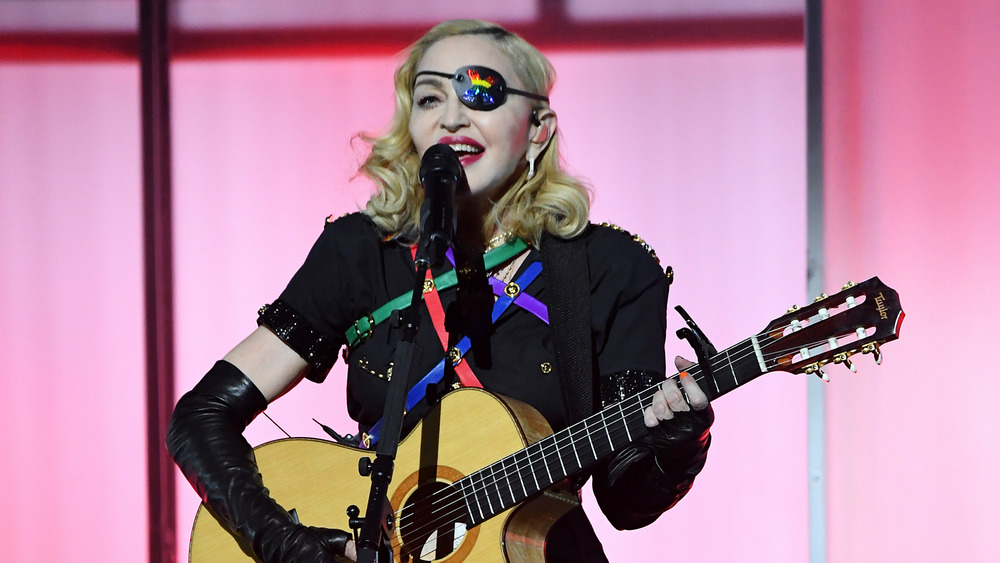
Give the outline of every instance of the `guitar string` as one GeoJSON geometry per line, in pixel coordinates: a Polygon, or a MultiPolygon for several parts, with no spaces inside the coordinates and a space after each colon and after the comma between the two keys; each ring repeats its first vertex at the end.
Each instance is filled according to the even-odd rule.
{"type": "MultiPolygon", "coordinates": [[[[488,467],[462,479],[455,483],[448,486],[452,488],[452,490],[448,497],[461,496],[458,491],[453,488],[454,484],[458,484],[478,474],[483,474],[484,476],[481,480],[481,486],[477,489],[473,489],[472,494],[478,496],[479,493],[488,489],[496,489],[496,496],[503,507],[503,489],[498,485],[501,480],[505,480],[508,495],[511,499],[511,503],[507,507],[509,508],[520,501],[515,498],[516,489],[512,486],[511,475],[516,476],[521,483],[523,492],[526,498],[538,492],[538,490],[528,494],[521,478],[521,471],[515,458],[518,453],[526,452],[526,460],[529,464],[533,463],[532,459],[533,455],[530,451],[530,447],[515,453],[499,461],[492,464],[488,467]],[[507,460],[511,460],[515,469],[514,473],[507,471],[505,465],[507,460]],[[488,468],[493,475],[492,482],[488,481],[484,474],[488,468]],[[494,468],[500,465],[499,478],[497,478],[498,473],[494,468]]],[[[581,432],[585,435],[592,434],[588,428],[590,425],[588,421],[592,419],[601,418],[603,423],[598,423],[598,427],[603,426],[609,437],[609,445],[613,451],[616,442],[621,439],[623,431],[631,440],[632,437],[628,427],[630,423],[629,418],[640,414],[644,409],[645,400],[653,395],[655,392],[656,385],[619,403],[619,405],[628,403],[632,405],[627,413],[624,408],[619,408],[621,415],[613,415],[613,423],[609,425],[603,411],[596,416],[588,418],[582,426],[581,432]],[[649,397],[642,397],[647,394],[649,397]]],[[[574,445],[577,440],[573,435],[574,431],[566,432],[566,436],[560,437],[561,432],[544,439],[552,442],[563,472],[559,474],[561,479],[564,474],[568,475],[574,472],[566,472],[564,463],[567,459],[571,462],[573,458],[560,454],[560,450],[566,446],[560,446],[560,442],[565,438],[569,441],[570,445],[574,445]]],[[[721,354],[717,355],[716,358],[727,355],[729,360],[729,368],[732,369],[733,364],[748,357],[756,352],[749,349],[744,350],[745,353],[739,353],[733,361],[732,356],[737,353],[737,349],[747,341],[744,341],[728,349],[721,354]]],[[[463,503],[460,497],[457,503],[453,503],[449,508],[453,508],[448,513],[435,518],[438,521],[444,520],[444,524],[454,523],[462,519],[458,517],[451,518],[454,515],[464,516],[465,511],[464,507],[459,506],[463,503]]],[[[801,347],[791,347],[773,352],[769,352],[760,354],[767,360],[793,355],[800,351],[801,347]]],[[[550,457],[551,452],[546,452],[543,443],[539,452],[538,452],[542,462],[546,464],[546,470],[550,475],[550,481],[557,482],[557,480],[553,480],[547,467],[548,462],[547,458],[550,457]]],[[[811,350],[830,345],[827,341],[816,340],[810,345],[805,346],[811,350]]],[[[695,381],[700,381],[705,378],[699,378],[700,372],[700,366],[696,366],[689,367],[689,372],[693,376],[695,381]]],[[[778,336],[773,338],[769,336],[763,338],[759,341],[767,346],[770,340],[778,340],[785,338],[786,334],[783,333],[778,336]]],[[[464,533],[456,535],[453,539],[453,542],[460,542],[464,536],[464,533]]],[[[487,519],[502,511],[490,510],[491,514],[483,520],[487,519]]],[[[776,365],[775,371],[781,371],[781,365],[776,365]]],[[[437,524],[432,524],[432,530],[441,526],[437,524]]],[[[425,527],[418,532],[423,532],[428,529],[425,527]]],[[[425,552],[420,555],[425,556],[429,552],[425,552]]],[[[642,432],[641,427],[635,430],[642,432]]],[[[743,384],[737,382],[737,387],[743,384]]],[[[834,350],[831,346],[829,351],[834,350]]],[[[564,429],[565,430],[572,430],[572,428],[564,429]]],[[[631,422],[634,424],[639,420],[631,422]]],[[[589,461],[586,465],[591,465],[589,461]]],[[[477,501],[481,506],[481,501],[477,501]]],[[[487,496],[490,494],[486,492],[487,496]]],[[[579,424],[573,426],[579,426],[579,424]]]]}
{"type": "MultiPolygon", "coordinates": [[[[529,464],[533,463],[532,457],[531,446],[529,447],[514,453],[499,461],[492,464],[488,467],[467,476],[454,483],[448,485],[449,491],[444,498],[433,500],[433,496],[441,497],[438,495],[432,495],[427,501],[432,503],[439,502],[445,502],[458,495],[458,500],[454,502],[449,506],[444,507],[449,509],[448,516],[456,513],[462,515],[466,512],[466,507],[460,506],[464,503],[462,499],[463,496],[469,497],[470,493],[465,493],[464,495],[455,489],[454,485],[460,485],[462,481],[472,481],[474,476],[482,474],[481,484],[477,489],[474,485],[471,494],[477,496],[488,488],[496,488],[498,500],[503,504],[503,497],[502,490],[497,486],[501,479],[507,480],[508,494],[514,502],[515,496],[515,492],[510,478],[512,474],[517,477],[522,486],[522,492],[527,493],[522,479],[520,479],[521,470],[514,457],[520,453],[526,452],[526,460],[529,464]],[[515,469],[514,473],[507,471],[505,465],[507,460],[511,460],[515,469]],[[488,482],[484,472],[489,469],[493,475],[492,482],[488,482]],[[500,479],[497,479],[497,473],[494,469],[499,464],[501,468],[500,475],[500,479]]],[[[643,411],[645,402],[643,395],[648,393],[650,397],[655,393],[654,389],[658,386],[654,386],[629,398],[618,404],[627,403],[637,403],[637,407],[629,407],[631,409],[627,414],[624,409],[619,408],[621,415],[615,415],[614,421],[615,423],[612,429],[616,438],[620,439],[622,431],[630,435],[628,427],[628,421],[629,417],[637,415],[643,411]]],[[[574,427],[578,426],[582,426],[581,433],[587,435],[591,434],[588,429],[590,425],[588,421],[591,419],[601,418],[603,423],[598,426],[604,426],[605,431],[608,431],[609,426],[604,416],[604,410],[596,415],[578,423],[537,443],[532,445],[533,446],[547,441],[551,441],[557,455],[559,455],[560,448],[560,441],[564,438],[568,441],[570,445],[574,445],[577,439],[574,436],[574,427]],[[567,435],[563,437],[558,436],[563,433],[567,435]]],[[[723,354],[718,354],[714,359],[718,358],[724,354],[728,356],[728,363],[731,370],[734,363],[757,353],[758,352],[751,349],[745,349],[737,355],[735,360],[731,359],[733,355],[739,347],[744,345],[750,338],[725,350],[723,354]]],[[[765,361],[786,356],[793,355],[802,349],[799,346],[773,352],[761,353],[761,357],[765,357],[765,361]]],[[[766,346],[773,340],[779,340],[788,336],[784,331],[791,327],[786,325],[778,336],[772,337],[769,335],[775,333],[776,329],[769,332],[756,335],[761,338],[757,342],[766,346]]],[[[700,366],[695,365],[689,368],[689,372],[694,378],[694,380],[699,382],[705,378],[698,379],[701,371],[700,366]]],[[[545,462],[550,453],[545,451],[546,446],[542,444],[538,452],[542,462],[545,462]]],[[[821,347],[829,343],[825,341],[816,340],[811,346],[804,346],[811,350],[817,347],[821,347]]],[[[572,474],[572,472],[566,472],[564,465],[565,458],[560,455],[559,460],[564,469],[563,473],[572,474]]],[[[616,440],[612,439],[609,431],[609,445],[614,452],[614,443],[616,440]]],[[[400,520],[400,530],[404,524],[405,514],[400,520]]],[[[427,526],[421,529],[419,527],[417,534],[427,530],[427,526]]],[[[441,527],[436,524],[431,524],[432,530],[441,527]]],[[[551,473],[546,466],[546,471],[549,473],[550,481],[557,482],[551,479],[551,473]]],[[[781,365],[777,365],[774,371],[780,371],[781,365]]],[[[808,324],[812,324],[816,317],[813,317],[808,324]]],[[[492,511],[491,517],[499,511],[492,511]]],[[[481,510],[481,501],[477,500],[481,510]]],[[[470,510],[469,516],[474,518],[470,510]]],[[[487,491],[487,502],[489,502],[488,493],[487,491]]],[[[441,518],[434,518],[440,522],[441,518]]],[[[539,491],[533,491],[532,495],[539,491]]],[[[398,514],[402,513],[402,510],[396,513],[398,514]]],[[[588,465],[593,462],[587,462],[588,465]]],[[[527,494],[526,498],[531,494],[527,494]]],[[[818,319],[821,321],[825,319],[818,319]]],[[[737,386],[742,385],[738,383],[737,386]]]]}
{"type": "MultiPolygon", "coordinates": [[[[429,510],[436,515],[434,519],[413,530],[406,529],[407,534],[419,537],[445,525],[464,520],[466,513],[465,503],[462,499],[463,495],[453,486],[460,482],[452,483],[452,491],[444,498],[439,498],[432,502],[445,502],[451,500],[455,501],[442,507],[430,507],[429,510]]],[[[481,481],[481,485],[469,492],[464,496],[477,496],[491,486],[485,477],[481,481]]],[[[547,455],[543,449],[537,456],[533,453],[528,453],[528,462],[533,463],[538,456],[544,462],[547,455]]],[[[458,481],[465,481],[489,468],[483,469],[458,481]]],[[[408,520],[404,517],[400,521],[400,530],[407,525],[408,520]]],[[[498,490],[498,498],[503,496],[498,490]]],[[[529,496],[539,491],[533,491],[529,496]]],[[[508,495],[513,501],[513,495],[508,495]]],[[[494,484],[498,481],[494,479],[494,484]]]]}
{"type": "MultiPolygon", "coordinates": [[[[485,491],[496,489],[498,499],[503,506],[503,490],[497,485],[502,481],[506,481],[507,494],[513,502],[517,494],[511,480],[511,476],[518,477],[517,481],[521,484],[522,493],[526,497],[539,491],[527,492],[527,488],[520,477],[523,467],[512,458],[524,451],[529,465],[535,462],[536,454],[544,463],[554,451],[558,456],[560,451],[566,448],[567,444],[572,445],[580,441],[576,435],[591,435],[589,428],[595,424],[599,428],[603,426],[606,430],[614,427],[608,424],[606,419],[600,422],[592,421],[589,418],[543,440],[550,443],[537,443],[532,446],[538,446],[536,453],[531,451],[531,446],[498,461],[486,468],[468,476],[453,484],[442,499],[440,493],[424,500],[432,505],[427,509],[439,515],[450,517],[457,513],[465,513],[465,508],[461,493],[453,485],[461,485],[461,481],[473,482],[472,488],[464,496],[478,496],[485,491]],[[433,506],[438,503],[451,501],[455,496],[459,498],[450,504],[439,507],[433,506]],[[513,473],[505,468],[507,461],[512,461],[513,473]],[[479,485],[473,484],[477,475],[481,477],[479,485]],[[498,465],[502,468],[499,472],[495,470],[498,465]],[[493,476],[487,476],[486,471],[490,472],[493,476]]],[[[655,392],[656,385],[627,400],[639,400],[639,406],[633,410],[627,412],[622,409],[620,415],[614,415],[616,421],[620,418],[624,420],[642,411],[642,405],[647,397],[641,397],[641,395],[648,394],[650,398],[655,392]]],[[[432,521],[422,528],[411,532],[415,534],[439,527],[432,521]]],[[[688,371],[697,378],[700,371],[695,365],[688,371]]],[[[564,474],[569,474],[583,468],[578,465],[573,471],[565,471],[558,473],[561,479],[564,474]]],[[[400,526],[406,526],[408,522],[404,514],[400,519],[400,526]]],[[[560,479],[551,478],[551,472],[547,470],[549,474],[549,481],[556,482],[560,479]]],[[[615,428],[616,437],[620,438],[621,432],[615,428]]],[[[729,352],[745,343],[744,342],[732,347],[729,352]]],[[[609,445],[614,452],[614,438],[609,445]]],[[[560,465],[564,466],[565,457],[559,460],[560,465]]],[[[736,357],[740,359],[749,354],[741,354],[736,357]]],[[[594,418],[605,418],[598,413],[594,418]]],[[[482,501],[477,500],[478,504],[482,505],[482,501]]]]}
{"type": "MultiPolygon", "coordinates": [[[[445,524],[449,523],[447,518],[454,516],[457,512],[457,514],[461,514],[465,511],[457,506],[453,506],[452,508],[458,508],[458,510],[452,510],[447,513],[438,512],[439,516],[437,519],[439,521],[444,520],[445,524]]],[[[645,400],[640,400],[640,406],[630,412],[626,417],[627,420],[628,416],[636,415],[642,410],[641,405],[645,403],[645,400]]],[[[509,483],[510,473],[506,473],[502,471],[500,473],[502,477],[506,477],[509,483]]],[[[490,482],[489,484],[484,477],[483,483],[484,483],[480,490],[490,486],[490,482]]],[[[412,533],[416,534],[427,531],[426,527],[422,530],[417,530],[412,533]]],[[[615,434],[620,438],[622,433],[616,427],[615,434]]],[[[498,489],[497,493],[498,497],[502,497],[502,493],[498,489]]],[[[432,525],[431,529],[438,528],[438,525],[432,525]]],[[[513,494],[508,493],[510,497],[514,500],[513,494]]],[[[629,398],[634,401],[637,397],[629,398]]],[[[493,485],[495,485],[497,481],[495,478],[493,485]]],[[[543,453],[542,456],[543,458],[547,455],[543,453]]],[[[651,396],[652,392],[646,394],[651,396]]],[[[459,518],[455,518],[455,520],[460,520],[459,518]]],[[[460,537],[455,539],[461,539],[460,537]]],[[[533,456],[529,456],[529,458],[533,456]]]]}
{"type": "MultiPolygon", "coordinates": [[[[427,498],[424,502],[429,502],[431,512],[441,515],[417,530],[407,530],[408,534],[421,535],[429,529],[433,530],[442,527],[436,522],[450,523],[461,518],[450,519],[457,514],[465,516],[466,508],[463,498],[473,496],[482,511],[482,501],[478,498],[482,492],[487,496],[486,502],[490,504],[489,490],[496,490],[496,496],[503,507],[503,490],[506,489],[509,497],[514,502],[517,494],[512,484],[511,477],[518,477],[517,482],[521,483],[522,493],[527,493],[525,498],[539,491],[528,493],[521,477],[523,467],[513,459],[517,454],[525,452],[528,467],[536,461],[534,458],[536,453],[545,466],[550,479],[553,483],[583,468],[578,467],[572,471],[564,471],[560,474],[560,479],[552,479],[551,472],[547,466],[549,458],[554,451],[561,466],[565,468],[565,461],[572,461],[576,455],[566,458],[560,451],[581,441],[574,434],[592,435],[590,420],[601,418],[601,422],[595,422],[598,428],[602,427],[609,434],[609,443],[612,453],[615,449],[615,443],[622,438],[622,434],[631,435],[628,426],[630,417],[638,416],[644,409],[643,404],[654,394],[657,386],[653,386],[621,402],[620,404],[628,403],[629,410],[619,409],[621,414],[613,415],[612,424],[609,425],[603,411],[542,440],[532,446],[541,444],[538,452],[531,452],[531,446],[506,457],[485,468],[448,485],[443,498],[440,493],[427,498]],[[454,485],[460,485],[463,480],[471,483],[472,487],[471,491],[461,492],[454,485]],[[512,461],[514,472],[510,471],[505,467],[508,460],[512,461]],[[435,509],[434,504],[450,501],[450,504],[435,509]],[[474,478],[477,474],[481,476],[479,485],[474,485],[474,478]],[[493,474],[489,477],[484,473],[488,470],[493,474]],[[501,487],[500,482],[505,480],[507,484],[501,487]],[[494,469],[499,465],[502,469],[498,472],[494,469]]],[[[729,355],[728,367],[737,362],[756,354],[752,346],[746,347],[748,339],[735,345],[712,359],[725,355],[729,355]]],[[[798,351],[798,347],[762,354],[767,359],[779,358],[798,351]]],[[[775,337],[759,334],[759,342],[766,346],[773,340],[784,338],[785,334],[775,337]]],[[[688,370],[697,382],[702,381],[700,366],[695,365],[688,370]]],[[[400,529],[406,525],[406,515],[399,516],[400,529]]],[[[816,340],[810,348],[827,344],[825,341],[816,340]]],[[[500,511],[489,510],[491,517],[500,511]]],[[[475,519],[470,509],[470,516],[475,519]]]]}
{"type": "MultiPolygon", "coordinates": [[[[446,516],[450,517],[456,513],[461,514],[465,512],[465,507],[462,506],[462,495],[453,485],[460,484],[460,481],[474,481],[473,477],[481,474],[480,485],[476,486],[474,484],[472,490],[466,493],[465,496],[473,495],[477,497],[484,491],[496,489],[496,496],[503,506],[503,491],[498,484],[504,480],[508,483],[503,487],[507,489],[508,496],[514,501],[516,493],[515,489],[511,484],[511,476],[516,476],[522,485],[522,492],[526,494],[526,488],[520,478],[521,472],[521,467],[517,463],[513,463],[515,471],[513,472],[508,471],[505,466],[507,460],[513,460],[514,456],[522,452],[526,452],[527,460],[530,464],[534,462],[535,452],[530,452],[531,447],[511,455],[495,463],[488,467],[462,479],[452,485],[449,492],[447,492],[445,497],[441,498],[440,494],[436,495],[438,498],[429,497],[425,502],[431,502],[430,510],[442,516],[446,516]],[[449,510],[445,514],[432,505],[441,502],[445,502],[458,496],[458,500],[441,508],[449,510]],[[492,477],[486,476],[487,469],[492,473],[492,477]],[[499,465],[501,469],[499,472],[494,469],[499,465]]],[[[645,400],[651,397],[655,392],[656,385],[650,388],[622,402],[622,404],[627,403],[636,403],[638,406],[629,406],[630,411],[626,412],[624,409],[620,409],[622,415],[614,415],[613,424],[609,425],[602,412],[593,418],[600,418],[605,420],[596,423],[598,427],[603,427],[607,432],[610,428],[615,435],[608,444],[614,452],[614,446],[615,438],[620,439],[623,432],[629,434],[628,423],[628,419],[633,416],[637,416],[644,408],[645,400]],[[643,395],[648,395],[648,397],[643,397],[643,395]]],[[[579,441],[573,434],[580,434],[589,435],[593,433],[588,429],[591,424],[581,421],[581,422],[561,432],[546,438],[545,441],[550,441],[552,444],[541,444],[541,449],[537,453],[542,462],[546,462],[553,452],[560,456],[557,460],[559,460],[561,466],[567,458],[559,454],[560,450],[564,449],[568,445],[559,442],[568,442],[570,446],[579,441]],[[579,432],[572,431],[577,426],[581,426],[584,428],[578,428],[579,432]],[[564,432],[567,436],[558,436],[564,432]],[[570,429],[570,433],[565,431],[570,429]]],[[[735,354],[737,359],[729,363],[741,360],[750,356],[754,353],[752,349],[746,349],[744,354],[736,351],[745,342],[736,345],[727,350],[731,359],[735,354]]],[[[700,381],[699,376],[701,371],[698,366],[692,366],[688,371],[694,376],[696,381],[700,381]]],[[[432,522],[422,528],[412,532],[416,534],[427,530],[428,528],[433,529],[440,526],[432,522]]],[[[789,350],[767,354],[771,357],[779,357],[795,350],[790,348],[789,350]]],[[[400,526],[406,526],[405,515],[401,518],[400,526]]],[[[561,479],[564,474],[572,474],[572,472],[564,472],[559,474],[561,479]]],[[[763,339],[766,345],[768,340],[772,340],[771,336],[763,339]]],[[[534,491],[526,495],[529,496],[539,491],[534,491]]],[[[556,482],[559,480],[553,480],[550,474],[550,481],[556,482]]],[[[483,502],[477,499],[477,501],[481,506],[483,502]]],[[[822,344],[822,342],[817,341],[816,344],[822,344]]],[[[575,471],[583,468],[579,467],[573,471],[575,471]]],[[[568,458],[571,462],[573,458],[568,458]]],[[[441,520],[441,518],[436,518],[436,520],[441,520]]],[[[490,494],[486,492],[487,497],[490,494]]]]}

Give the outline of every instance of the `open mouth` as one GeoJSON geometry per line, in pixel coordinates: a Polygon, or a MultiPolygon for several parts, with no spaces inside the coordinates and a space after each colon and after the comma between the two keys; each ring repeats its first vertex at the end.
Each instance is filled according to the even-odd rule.
{"type": "Polygon", "coordinates": [[[449,145],[456,153],[460,159],[468,157],[476,156],[484,152],[484,147],[469,144],[459,143],[449,145]]]}
{"type": "Polygon", "coordinates": [[[463,167],[466,167],[478,160],[485,154],[486,149],[475,139],[469,137],[458,135],[453,136],[444,136],[439,139],[438,143],[445,144],[452,148],[458,157],[463,167]]]}
{"type": "Polygon", "coordinates": [[[449,145],[455,152],[459,159],[459,161],[463,167],[467,167],[478,160],[485,153],[485,148],[481,146],[465,143],[453,143],[449,145]]]}

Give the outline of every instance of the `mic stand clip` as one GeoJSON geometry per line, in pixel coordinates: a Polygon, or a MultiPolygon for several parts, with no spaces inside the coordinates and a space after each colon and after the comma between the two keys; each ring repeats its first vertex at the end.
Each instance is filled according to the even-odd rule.
{"type": "MultiPolygon", "coordinates": [[[[387,497],[401,432],[407,391],[406,386],[412,367],[412,361],[416,347],[415,342],[420,323],[419,307],[421,300],[424,279],[429,266],[429,260],[419,258],[416,262],[416,280],[410,307],[394,312],[394,319],[403,332],[394,354],[393,376],[390,380],[384,408],[381,432],[377,443],[375,461],[362,457],[359,464],[359,472],[364,476],[370,476],[372,481],[366,513],[356,542],[358,563],[390,563],[393,556],[390,539],[396,524],[392,507],[387,497]]],[[[354,513],[352,520],[357,523],[356,507],[350,507],[349,514],[354,513]]]]}

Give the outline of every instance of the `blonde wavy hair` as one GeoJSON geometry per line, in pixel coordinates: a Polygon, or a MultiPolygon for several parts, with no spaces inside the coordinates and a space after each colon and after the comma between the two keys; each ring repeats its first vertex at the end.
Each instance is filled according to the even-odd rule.
{"type": "MultiPolygon", "coordinates": [[[[378,189],[367,203],[364,212],[389,236],[412,242],[419,237],[419,209],[423,199],[418,176],[420,160],[409,133],[413,89],[417,67],[430,46],[444,38],[462,35],[478,35],[488,40],[509,57],[525,89],[531,92],[549,95],[555,80],[555,73],[549,61],[534,47],[518,36],[495,24],[476,20],[454,20],[438,24],[410,47],[406,59],[395,72],[395,111],[387,133],[378,138],[362,134],[360,138],[371,145],[371,152],[358,171],[374,181],[378,189]]],[[[530,179],[526,170],[493,206],[484,221],[483,232],[486,237],[498,230],[508,231],[537,245],[545,231],[560,238],[572,238],[583,232],[589,219],[590,192],[583,182],[563,171],[560,165],[557,134],[536,161],[536,174],[530,179]]]]}

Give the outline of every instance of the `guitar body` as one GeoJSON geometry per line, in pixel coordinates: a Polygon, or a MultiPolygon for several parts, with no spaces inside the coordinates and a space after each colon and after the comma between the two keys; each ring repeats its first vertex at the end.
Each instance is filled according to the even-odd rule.
{"type": "MultiPolygon", "coordinates": [[[[428,520],[413,503],[474,472],[552,433],[547,423],[537,411],[517,401],[503,399],[486,391],[468,388],[449,393],[400,444],[388,496],[400,523],[394,530],[393,545],[394,561],[490,562],[505,561],[544,562],[544,539],[552,524],[580,502],[575,492],[550,489],[467,530],[462,523],[450,524],[431,534],[414,523],[428,520]]],[[[259,469],[272,497],[287,510],[295,509],[300,521],[306,525],[349,530],[347,506],[366,507],[371,480],[358,474],[358,459],[375,453],[312,438],[292,438],[266,443],[254,449],[259,469]]],[[[191,536],[190,557],[191,563],[242,562],[255,560],[202,504],[197,514],[191,536]]]]}

